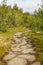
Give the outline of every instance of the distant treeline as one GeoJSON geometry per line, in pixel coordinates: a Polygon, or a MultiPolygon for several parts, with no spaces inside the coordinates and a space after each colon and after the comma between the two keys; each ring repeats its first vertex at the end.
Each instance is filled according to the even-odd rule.
{"type": "Polygon", "coordinates": [[[18,4],[16,4],[12,7],[7,5],[5,1],[6,0],[4,0],[2,5],[0,5],[0,31],[5,32],[6,32],[8,28],[22,26],[28,28],[29,28],[35,31],[42,30],[43,30],[43,2],[41,5],[39,9],[37,10],[35,10],[34,14],[31,14],[27,12],[23,12],[23,10],[16,5],[18,4]]]}

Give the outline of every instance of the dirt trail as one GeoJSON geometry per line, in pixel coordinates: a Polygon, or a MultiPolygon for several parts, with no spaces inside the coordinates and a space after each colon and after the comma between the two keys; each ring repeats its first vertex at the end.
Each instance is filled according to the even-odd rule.
{"type": "Polygon", "coordinates": [[[7,51],[8,51],[7,56],[6,54],[3,58],[4,61],[6,61],[7,65],[40,65],[42,64],[38,61],[37,60],[36,54],[35,47],[34,48],[29,40],[27,43],[27,38],[26,37],[22,37],[22,32],[18,32],[20,33],[16,33],[13,37],[13,40],[11,45],[10,46],[7,51]]]}

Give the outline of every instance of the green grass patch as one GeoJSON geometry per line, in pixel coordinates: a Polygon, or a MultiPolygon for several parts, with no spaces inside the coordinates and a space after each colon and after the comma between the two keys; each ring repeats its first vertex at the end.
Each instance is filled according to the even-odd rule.
{"type": "Polygon", "coordinates": [[[2,58],[2,57],[5,53],[6,52],[6,48],[4,47],[0,47],[0,58],[2,58]]]}
{"type": "MultiPolygon", "coordinates": [[[[27,29],[26,28],[21,26],[19,27],[7,28],[7,32],[0,32],[0,38],[3,37],[3,38],[7,38],[8,40],[8,46],[11,42],[11,41],[13,34],[17,33],[18,32],[23,32],[27,29]]],[[[1,47],[3,46],[0,46],[0,58],[4,55],[6,51],[6,47],[7,47],[9,46],[4,47],[6,46],[1,47]]],[[[7,45],[7,42],[6,43],[7,45]]],[[[0,42],[0,44],[1,44],[1,43],[0,42]]],[[[4,43],[3,44],[4,46],[4,43]]]]}
{"type": "Polygon", "coordinates": [[[3,33],[4,32],[0,32],[0,36],[2,36],[6,37],[10,39],[12,36],[14,34],[18,32],[23,32],[27,29],[25,27],[19,26],[21,27],[17,27],[7,28],[7,32],[3,33]]]}
{"type": "Polygon", "coordinates": [[[43,32],[39,33],[35,33],[31,32],[32,33],[26,33],[22,35],[25,36],[29,39],[31,39],[32,44],[35,44],[33,45],[37,48],[36,49],[38,56],[38,60],[42,62],[43,62],[43,32]]]}

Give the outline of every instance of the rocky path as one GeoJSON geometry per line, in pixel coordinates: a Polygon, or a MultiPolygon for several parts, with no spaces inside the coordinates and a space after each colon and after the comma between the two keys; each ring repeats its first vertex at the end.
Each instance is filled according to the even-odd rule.
{"type": "Polygon", "coordinates": [[[3,58],[4,61],[6,61],[7,65],[40,65],[42,64],[38,61],[37,60],[36,54],[35,47],[33,47],[31,43],[29,42],[31,41],[28,42],[26,37],[22,37],[22,33],[20,32],[18,33],[17,33],[13,36],[13,40],[11,45],[10,46],[7,50],[8,52],[3,58]]]}

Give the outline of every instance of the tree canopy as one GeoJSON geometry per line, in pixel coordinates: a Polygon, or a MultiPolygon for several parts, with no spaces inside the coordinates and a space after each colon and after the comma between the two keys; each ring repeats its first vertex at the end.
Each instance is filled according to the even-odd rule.
{"type": "Polygon", "coordinates": [[[6,0],[3,0],[2,5],[0,5],[0,31],[5,32],[7,31],[7,28],[15,27],[19,26],[23,26],[24,27],[29,28],[35,31],[42,30],[43,30],[43,3],[42,3],[40,8],[37,10],[36,10],[34,14],[30,14],[29,12],[23,12],[23,9],[18,7],[16,3],[13,7],[12,7],[6,4],[6,0]]]}

